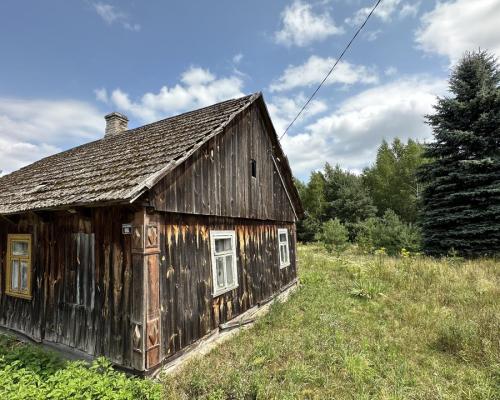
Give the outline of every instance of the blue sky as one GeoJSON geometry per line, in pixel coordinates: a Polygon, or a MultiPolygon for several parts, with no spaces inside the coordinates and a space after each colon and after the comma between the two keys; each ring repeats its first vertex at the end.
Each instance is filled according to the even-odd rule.
{"type": "MultiPolygon", "coordinates": [[[[0,4],[0,169],[6,173],[50,154],[102,137],[104,129],[104,115],[113,110],[128,115],[132,127],[229,98],[262,90],[278,133],[282,131],[327,71],[373,3],[373,0],[267,1],[138,1],[48,0],[44,1],[4,0],[0,4]]],[[[431,140],[431,132],[424,122],[424,114],[431,112],[436,96],[445,94],[449,68],[465,50],[481,47],[500,54],[500,0],[452,0],[437,2],[433,0],[383,0],[377,12],[308,110],[282,142],[295,174],[303,179],[327,161],[358,172],[373,161],[377,146],[383,138],[390,140],[395,136],[431,140]]]]}

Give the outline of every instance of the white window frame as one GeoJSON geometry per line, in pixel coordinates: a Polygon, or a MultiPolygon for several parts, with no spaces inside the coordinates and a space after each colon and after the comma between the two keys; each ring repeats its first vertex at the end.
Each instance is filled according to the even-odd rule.
{"type": "Polygon", "coordinates": [[[212,293],[214,297],[218,296],[227,292],[233,290],[239,286],[238,282],[236,252],[236,238],[235,231],[230,230],[224,231],[218,231],[214,230],[210,231],[211,243],[212,272],[212,293]],[[227,272],[226,274],[227,267],[224,260],[225,269],[224,270],[225,285],[223,288],[217,289],[217,285],[216,283],[217,279],[216,258],[221,257],[225,257],[228,255],[232,255],[232,260],[233,284],[228,286],[227,281],[227,272]],[[223,251],[225,252],[216,253],[215,243],[216,239],[231,239],[231,250],[223,251]]]}
{"type": "Polygon", "coordinates": [[[289,240],[288,229],[284,228],[280,228],[279,230],[278,228],[278,248],[280,267],[282,269],[288,267],[290,264],[290,257],[289,240]],[[287,260],[282,260],[281,255],[281,247],[283,246],[286,248],[287,260]],[[280,238],[281,234],[285,234],[286,236],[286,242],[281,242],[280,238]]]}

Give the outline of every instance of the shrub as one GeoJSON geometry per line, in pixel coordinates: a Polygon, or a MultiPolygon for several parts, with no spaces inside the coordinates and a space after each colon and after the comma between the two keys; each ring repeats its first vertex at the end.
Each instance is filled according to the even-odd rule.
{"type": "Polygon", "coordinates": [[[420,234],[418,229],[414,225],[403,223],[393,210],[387,210],[384,214],[382,218],[370,218],[358,224],[357,231],[356,242],[361,249],[368,252],[372,252],[378,248],[385,248],[388,255],[396,255],[401,254],[402,249],[411,252],[417,252],[420,248],[420,234]]]}
{"type": "Polygon", "coordinates": [[[315,218],[308,214],[307,214],[305,218],[297,222],[297,237],[300,242],[310,242],[314,241],[316,233],[319,231],[321,226],[319,221],[315,218]]]}
{"type": "Polygon", "coordinates": [[[330,252],[340,252],[346,249],[348,241],[348,231],[346,227],[337,219],[327,221],[322,224],[320,231],[315,238],[324,244],[326,249],[330,252]]]}

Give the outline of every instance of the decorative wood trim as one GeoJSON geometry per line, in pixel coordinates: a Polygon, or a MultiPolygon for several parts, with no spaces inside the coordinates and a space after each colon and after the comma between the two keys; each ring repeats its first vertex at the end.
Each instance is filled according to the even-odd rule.
{"type": "Polygon", "coordinates": [[[273,155],[271,153],[271,157],[273,161],[275,167],[280,178],[281,182],[286,194],[291,206],[293,211],[297,221],[299,219],[292,200],[287,189],[287,187],[284,181],[277,164],[275,159],[273,155]]]}
{"type": "MultiPolygon", "coordinates": [[[[212,293],[213,297],[217,297],[227,292],[231,291],[239,287],[238,272],[237,263],[236,240],[236,234],[235,230],[228,230],[224,231],[218,230],[211,230],[210,233],[211,256],[212,270],[212,293]],[[216,285],[217,273],[216,268],[215,239],[231,239],[231,245],[232,247],[230,252],[232,256],[232,264],[233,278],[234,282],[233,285],[227,286],[221,289],[217,290],[216,285]]],[[[226,269],[224,273],[226,277],[226,269]]]]}

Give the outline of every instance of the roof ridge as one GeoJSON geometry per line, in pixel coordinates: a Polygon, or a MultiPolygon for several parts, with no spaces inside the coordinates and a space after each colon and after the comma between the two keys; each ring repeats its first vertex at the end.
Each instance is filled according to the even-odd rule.
{"type": "Polygon", "coordinates": [[[0,214],[11,214],[30,210],[51,209],[102,202],[130,202],[147,188],[189,157],[211,138],[220,133],[233,119],[263,95],[259,92],[233,99],[229,99],[212,105],[189,111],[126,131],[112,138],[102,138],[85,143],[43,158],[8,174],[0,177],[0,214]],[[42,182],[49,183],[43,191],[29,190],[40,186],[42,182]]]}
{"type": "MultiPolygon", "coordinates": [[[[187,111],[168,117],[131,129],[129,129],[121,133],[127,133],[140,130],[145,129],[152,126],[156,124],[163,123],[169,120],[177,118],[186,116],[190,114],[195,113],[211,108],[215,108],[216,106],[220,106],[226,104],[230,102],[241,101],[244,99],[249,98],[256,95],[261,94],[261,92],[256,92],[251,94],[235,98],[228,99],[223,101],[199,108],[187,111]]],[[[115,136],[111,136],[111,138],[115,136]]]]}
{"type": "Polygon", "coordinates": [[[207,109],[226,104],[230,102],[240,101],[247,98],[249,99],[254,96],[263,94],[260,92],[256,92],[251,94],[235,98],[224,100],[214,104],[191,110],[165,118],[124,131],[119,135],[115,135],[108,137],[104,137],[84,143],[78,145],[54,154],[49,155],[33,162],[9,173],[4,175],[0,175],[0,181],[4,180],[4,178],[8,177],[14,173],[25,170],[48,160],[54,157],[58,157],[67,153],[73,152],[80,148],[89,146],[96,143],[115,140],[119,140],[119,137],[124,134],[131,134],[138,131],[145,130],[152,127],[157,124],[163,123],[169,120],[182,117],[190,114],[199,112],[207,109]]]}

